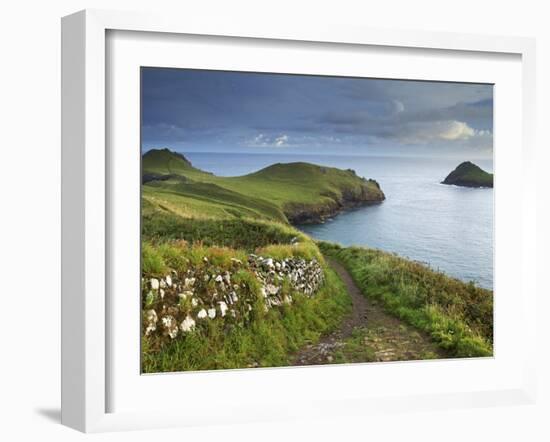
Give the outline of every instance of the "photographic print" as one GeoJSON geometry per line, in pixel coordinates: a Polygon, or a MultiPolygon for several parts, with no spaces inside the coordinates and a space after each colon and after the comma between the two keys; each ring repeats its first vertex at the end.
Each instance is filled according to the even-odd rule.
{"type": "Polygon", "coordinates": [[[141,72],[141,367],[143,373],[482,357],[493,356],[493,85],[483,84],[142,67],[141,72]]]}

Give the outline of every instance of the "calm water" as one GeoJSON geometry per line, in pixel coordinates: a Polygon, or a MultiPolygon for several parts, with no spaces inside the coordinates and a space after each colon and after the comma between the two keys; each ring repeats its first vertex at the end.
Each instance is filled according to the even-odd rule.
{"type": "MultiPolygon", "coordinates": [[[[387,198],[382,204],[358,209],[341,214],[323,224],[302,226],[302,230],[316,238],[340,243],[344,245],[363,245],[397,253],[403,256],[427,263],[434,268],[466,281],[474,280],[483,287],[493,288],[493,189],[471,189],[439,184],[451,170],[458,166],[459,160],[400,157],[299,155],[275,154],[235,154],[185,153],[195,166],[219,175],[232,176],[252,172],[276,162],[306,161],[322,165],[354,169],[358,175],[377,179],[387,198]]],[[[485,170],[492,171],[492,161],[474,161],[485,170]]]]}

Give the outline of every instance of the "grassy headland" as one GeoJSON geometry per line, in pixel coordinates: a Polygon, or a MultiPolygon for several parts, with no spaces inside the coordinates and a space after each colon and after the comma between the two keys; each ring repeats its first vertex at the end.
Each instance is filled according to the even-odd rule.
{"type": "Polygon", "coordinates": [[[468,161],[466,161],[457,166],[445,179],[442,184],[456,185],[466,187],[493,187],[493,175],[485,171],[478,166],[468,161]]]}
{"type": "Polygon", "coordinates": [[[344,170],[300,162],[283,164],[275,164],[251,174],[235,177],[221,177],[196,169],[182,155],[165,150],[151,150],[143,155],[142,172],[145,181],[143,197],[155,206],[160,199],[164,203],[164,207],[184,217],[205,218],[239,218],[248,217],[294,223],[317,222],[328,216],[334,215],[345,208],[381,202],[385,197],[377,182],[360,177],[352,170],[344,170]]]}

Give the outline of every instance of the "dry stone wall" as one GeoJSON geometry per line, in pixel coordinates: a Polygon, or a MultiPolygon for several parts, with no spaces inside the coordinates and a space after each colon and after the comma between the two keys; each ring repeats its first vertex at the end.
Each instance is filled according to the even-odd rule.
{"type": "Polygon", "coordinates": [[[209,263],[208,258],[204,258],[204,265],[196,269],[191,269],[179,274],[175,270],[161,278],[143,276],[142,281],[142,298],[143,312],[142,327],[144,336],[157,337],[160,341],[169,341],[187,333],[192,332],[203,323],[213,320],[231,324],[244,326],[252,319],[259,309],[265,311],[293,303],[293,295],[299,293],[309,297],[314,296],[324,282],[323,269],[316,259],[309,260],[293,257],[282,259],[267,258],[251,254],[246,263],[232,257],[230,267],[223,270],[209,263]]]}

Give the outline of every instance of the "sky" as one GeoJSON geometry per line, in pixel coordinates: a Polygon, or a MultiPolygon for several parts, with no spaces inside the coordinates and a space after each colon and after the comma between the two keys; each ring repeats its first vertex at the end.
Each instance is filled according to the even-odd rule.
{"type": "Polygon", "coordinates": [[[254,152],[298,154],[401,155],[440,156],[474,159],[492,157],[493,141],[493,85],[476,84],[279,74],[152,68],[142,68],[142,151],[165,147],[182,152],[254,152]]]}

